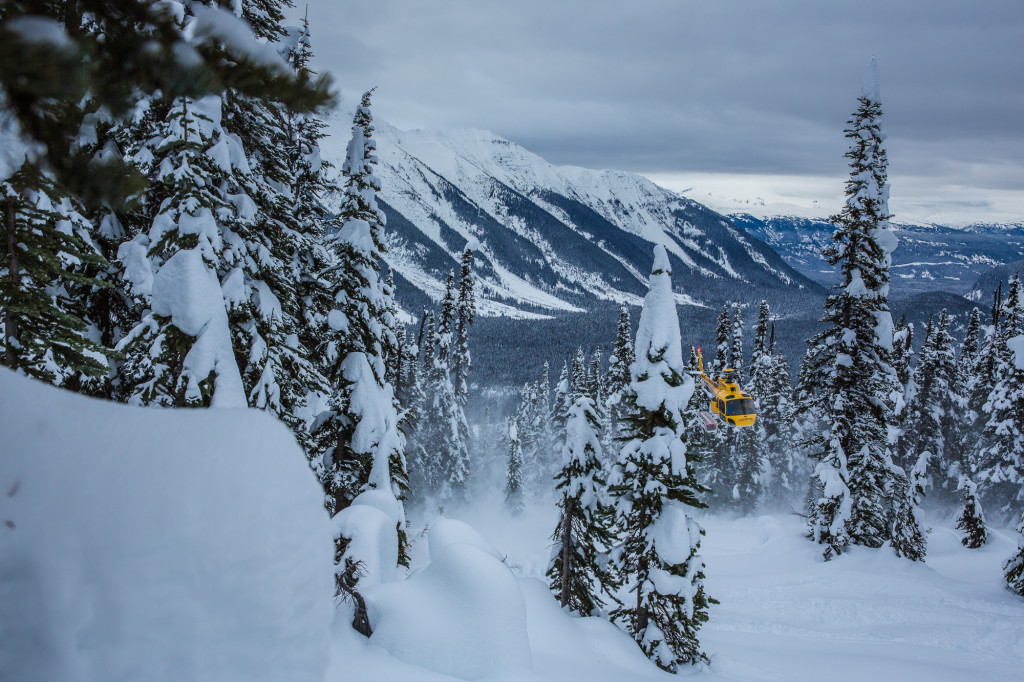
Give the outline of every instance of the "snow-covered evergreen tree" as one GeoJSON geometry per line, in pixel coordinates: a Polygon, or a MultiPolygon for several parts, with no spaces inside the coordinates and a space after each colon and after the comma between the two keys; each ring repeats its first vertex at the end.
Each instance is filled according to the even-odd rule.
{"type": "Polygon", "coordinates": [[[623,304],[620,310],[615,339],[609,359],[608,371],[605,380],[606,402],[607,409],[606,425],[602,435],[604,446],[609,449],[618,435],[623,413],[622,397],[628,389],[630,379],[629,368],[635,359],[629,308],[623,304]]]}
{"type": "Polygon", "coordinates": [[[904,431],[900,444],[902,455],[901,461],[906,465],[920,457],[922,453],[929,453],[932,464],[931,488],[944,490],[951,496],[965,472],[961,471],[960,463],[951,457],[956,449],[952,446],[959,441],[959,416],[956,412],[957,367],[952,337],[949,332],[950,319],[944,309],[937,323],[929,322],[913,382],[915,388],[907,406],[904,431]]]}
{"type": "Polygon", "coordinates": [[[505,506],[514,515],[520,515],[525,507],[525,500],[523,488],[523,452],[515,418],[509,420],[507,433],[508,439],[507,470],[505,490],[505,506]]]}
{"type": "Polygon", "coordinates": [[[409,439],[408,448],[410,486],[414,498],[421,500],[434,493],[438,490],[441,477],[440,453],[432,441],[430,413],[434,397],[430,392],[431,373],[436,363],[436,351],[434,342],[436,335],[435,317],[433,312],[424,310],[421,318],[418,354],[412,368],[410,407],[411,416],[415,423],[414,431],[409,439]]]}
{"type": "Polygon", "coordinates": [[[548,465],[548,453],[542,447],[542,425],[546,416],[540,413],[539,383],[535,382],[528,382],[523,385],[521,399],[515,417],[518,429],[518,434],[522,450],[523,468],[522,478],[524,491],[530,497],[537,497],[548,488],[552,473],[548,465]]]}
{"type": "MultiPolygon", "coordinates": [[[[455,393],[460,404],[464,409],[468,396],[468,377],[472,364],[468,337],[469,329],[475,319],[476,311],[474,284],[472,273],[473,254],[471,249],[466,248],[462,256],[460,271],[455,330],[455,345],[452,365],[455,393]]],[[[465,438],[469,439],[467,431],[465,438]]]]}
{"type": "Polygon", "coordinates": [[[616,507],[616,526],[624,535],[615,566],[628,585],[633,600],[612,612],[655,663],[665,670],[676,671],[680,664],[706,660],[697,638],[697,631],[707,619],[708,598],[703,587],[703,564],[699,552],[703,530],[687,513],[687,508],[704,508],[699,496],[703,489],[696,481],[693,464],[687,458],[684,412],[695,386],[684,365],[668,255],[663,245],[655,247],[649,291],[642,310],[635,345],[636,359],[631,368],[631,385],[627,396],[626,437],[609,487],[616,507]]]}
{"type": "Polygon", "coordinates": [[[827,559],[851,543],[877,548],[890,538],[888,499],[894,490],[903,495],[908,487],[892,485],[894,467],[888,442],[894,403],[903,390],[891,361],[893,327],[888,307],[889,267],[896,240],[888,224],[887,159],[879,123],[881,109],[878,94],[876,66],[873,59],[866,73],[858,107],[845,132],[851,144],[847,155],[852,173],[846,184],[846,201],[843,210],[832,218],[837,230],[823,254],[830,264],[838,267],[842,278],[836,292],[827,298],[824,320],[830,327],[809,341],[810,346],[802,366],[801,416],[813,425],[802,434],[803,447],[819,461],[812,478],[815,490],[809,511],[809,536],[824,546],[827,559]]]}
{"type": "Polygon", "coordinates": [[[975,458],[977,470],[973,477],[989,509],[999,509],[1010,518],[1015,518],[1024,506],[1024,345],[1024,293],[1021,289],[1019,275],[1014,275],[998,313],[998,327],[990,343],[990,354],[994,361],[993,377],[995,381],[990,393],[980,405],[982,428],[976,445],[975,458]]]}
{"type": "Polygon", "coordinates": [[[744,357],[743,344],[743,331],[745,327],[742,317],[742,307],[738,298],[733,304],[730,318],[731,326],[730,337],[731,335],[731,344],[729,355],[731,366],[735,373],[735,379],[740,385],[744,384],[745,377],[743,357],[744,357]]]}
{"type": "Polygon", "coordinates": [[[714,361],[709,369],[711,374],[723,371],[724,369],[732,367],[732,350],[733,346],[732,335],[732,325],[729,308],[728,304],[724,304],[716,324],[716,350],[714,361]]]}
{"type": "Polygon", "coordinates": [[[1004,576],[1009,588],[1019,595],[1024,596],[1024,516],[1016,529],[1018,534],[1018,550],[1003,564],[1004,576]]]}
{"type": "Polygon", "coordinates": [[[223,129],[221,97],[209,96],[199,100],[180,98],[159,107],[133,156],[150,178],[143,211],[146,228],[118,250],[127,284],[151,311],[117,345],[125,360],[119,369],[116,396],[131,403],[173,406],[206,406],[219,403],[215,393],[225,387],[231,391],[229,405],[246,406],[244,386],[236,386],[239,370],[232,341],[229,307],[245,305],[243,274],[235,265],[244,258],[244,241],[240,235],[243,224],[252,217],[252,202],[231,193],[235,176],[249,171],[240,143],[223,129]]]}
{"type": "MultiPolygon", "coordinates": [[[[766,472],[765,493],[766,504],[776,508],[783,508],[791,503],[795,495],[805,489],[806,476],[801,480],[801,461],[798,454],[792,446],[792,391],[789,366],[784,355],[775,346],[775,324],[770,322],[763,350],[758,350],[760,342],[755,338],[755,352],[751,370],[751,393],[756,396],[758,407],[757,430],[757,443],[766,472]]],[[[765,316],[770,316],[770,312],[765,303],[765,316]]]]}
{"type": "Polygon", "coordinates": [[[25,161],[12,176],[0,182],[2,218],[0,233],[3,237],[4,256],[0,263],[0,308],[3,314],[4,329],[0,341],[0,364],[37,379],[75,390],[80,389],[82,378],[106,376],[108,368],[105,348],[90,337],[84,305],[74,294],[75,287],[101,287],[110,286],[87,273],[88,266],[103,267],[106,262],[90,236],[91,226],[74,198],[36,165],[25,161]]]}
{"type": "Polygon", "coordinates": [[[399,495],[406,482],[405,447],[393,388],[385,379],[385,349],[393,348],[394,340],[387,338],[387,329],[394,324],[385,317],[390,305],[380,275],[383,246],[384,215],[375,202],[380,183],[374,172],[375,161],[369,93],[365,94],[356,112],[343,172],[345,194],[339,216],[344,226],[331,242],[335,263],[324,275],[334,291],[335,308],[328,314],[329,333],[321,355],[328,364],[326,373],[333,389],[328,409],[318,417],[313,431],[316,445],[323,454],[325,487],[329,506],[335,512],[347,506],[362,491],[373,488],[399,495]]]}
{"type": "Polygon", "coordinates": [[[564,444],[565,418],[573,401],[572,384],[568,362],[564,361],[558,380],[554,388],[551,409],[550,421],[554,446],[560,451],[564,444]]]}
{"type": "Polygon", "coordinates": [[[891,516],[890,543],[897,555],[916,561],[924,561],[927,543],[921,504],[924,497],[924,489],[931,452],[923,451],[909,475],[902,468],[894,464],[890,483],[891,505],[891,516]]]}
{"type": "Polygon", "coordinates": [[[893,341],[892,365],[896,372],[901,385],[905,387],[909,384],[912,376],[912,358],[914,354],[913,345],[913,325],[907,323],[906,316],[902,315],[894,330],[893,341]]]}
{"type": "MultiPolygon", "coordinates": [[[[764,439],[763,423],[759,421],[752,426],[733,430],[726,436],[729,443],[729,459],[734,463],[735,471],[732,492],[732,506],[745,515],[752,515],[760,503],[762,495],[766,462],[761,445],[764,439]]],[[[732,307],[732,344],[730,353],[736,381],[749,391],[750,387],[745,384],[743,353],[743,325],[741,303],[737,300],[732,307]]],[[[759,325],[755,332],[755,336],[760,338],[763,344],[767,344],[767,317],[760,325],[761,309],[759,313],[759,325]]],[[[755,405],[759,405],[759,396],[752,393],[755,405]]],[[[766,352],[767,348],[762,345],[761,356],[766,352]]],[[[758,371],[752,367],[752,372],[758,371]]]]}
{"type": "Polygon", "coordinates": [[[550,588],[558,597],[560,605],[584,615],[594,615],[605,603],[606,595],[613,591],[613,580],[603,564],[602,557],[615,539],[609,529],[611,509],[606,506],[602,448],[599,436],[600,422],[593,397],[586,394],[585,387],[577,385],[573,390],[573,401],[565,417],[561,470],[555,475],[555,487],[558,500],[559,520],[552,537],[555,542],[547,575],[550,588]]]}
{"type": "Polygon", "coordinates": [[[976,484],[969,477],[965,477],[961,480],[962,500],[961,509],[956,519],[956,528],[961,531],[961,545],[971,549],[978,549],[988,541],[988,531],[980,498],[977,492],[976,484]]]}

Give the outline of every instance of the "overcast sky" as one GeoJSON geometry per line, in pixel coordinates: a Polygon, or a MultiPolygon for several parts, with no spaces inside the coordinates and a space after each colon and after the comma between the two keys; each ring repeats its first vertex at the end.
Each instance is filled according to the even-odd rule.
{"type": "Polygon", "coordinates": [[[634,0],[630,2],[597,0],[373,0],[309,0],[309,13],[318,68],[330,72],[348,103],[375,85],[375,115],[401,128],[453,129],[467,127],[489,129],[556,163],[635,171],[673,188],[731,196],[834,204],[840,200],[845,171],[843,127],[856,105],[863,69],[872,55],[878,58],[892,182],[892,208],[900,218],[975,216],[979,219],[1024,219],[1024,0],[634,0]]]}

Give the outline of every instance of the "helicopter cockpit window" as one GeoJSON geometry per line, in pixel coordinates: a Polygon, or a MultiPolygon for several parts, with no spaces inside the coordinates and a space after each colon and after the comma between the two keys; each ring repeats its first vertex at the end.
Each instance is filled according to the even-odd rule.
{"type": "Polygon", "coordinates": [[[726,401],[726,416],[739,416],[756,414],[756,412],[753,400],[749,398],[738,398],[726,401]]]}

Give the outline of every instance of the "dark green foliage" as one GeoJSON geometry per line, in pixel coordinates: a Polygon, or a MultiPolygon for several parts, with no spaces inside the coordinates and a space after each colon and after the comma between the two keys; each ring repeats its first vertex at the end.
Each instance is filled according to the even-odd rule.
{"type": "Polygon", "coordinates": [[[612,611],[612,618],[623,622],[628,633],[637,641],[644,653],[663,669],[674,673],[681,664],[706,661],[696,634],[708,617],[709,599],[703,587],[703,563],[699,551],[703,529],[685,513],[688,508],[705,508],[699,496],[707,490],[696,481],[694,462],[687,455],[686,439],[692,425],[686,423],[684,413],[693,388],[693,379],[685,374],[668,262],[663,246],[656,249],[650,287],[640,318],[630,390],[626,393],[625,441],[608,484],[616,512],[615,526],[621,537],[614,564],[620,579],[630,586],[631,600],[612,611]]]}
{"type": "Polygon", "coordinates": [[[80,390],[83,378],[106,376],[106,348],[89,338],[84,306],[73,294],[81,287],[103,288],[110,285],[89,275],[88,271],[107,266],[106,262],[89,238],[88,223],[76,207],[76,203],[36,166],[26,163],[11,177],[0,185],[0,232],[4,254],[0,267],[0,309],[3,313],[4,330],[0,342],[2,364],[40,380],[80,390]]]}
{"type": "Polygon", "coordinates": [[[506,487],[504,491],[506,496],[505,504],[510,513],[515,516],[521,514],[525,507],[525,503],[523,487],[523,453],[516,422],[513,418],[508,424],[508,443],[506,487]]]}
{"type": "Polygon", "coordinates": [[[117,155],[98,157],[79,145],[80,136],[97,113],[118,119],[128,114],[142,96],[159,91],[167,98],[204,96],[230,87],[253,97],[274,97],[304,111],[330,103],[329,80],[270,67],[238,52],[228,55],[210,31],[200,31],[189,43],[167,4],[141,0],[77,0],[73,2],[51,2],[47,0],[9,0],[0,7],[0,92],[5,105],[15,116],[25,142],[38,144],[43,164],[69,191],[89,205],[120,201],[140,191],[144,181],[138,172],[117,155]],[[32,39],[40,30],[25,30],[27,20],[46,27],[56,40],[42,42],[32,39]]]}
{"type": "Polygon", "coordinates": [[[1004,564],[1004,577],[1009,588],[1018,595],[1024,596],[1024,517],[1021,521],[1016,530],[1022,536],[1018,538],[1018,549],[1004,564]]]}
{"type": "Polygon", "coordinates": [[[988,541],[988,528],[985,523],[984,514],[975,483],[969,478],[965,478],[961,481],[962,495],[962,506],[956,520],[956,528],[961,531],[961,544],[965,547],[972,549],[978,549],[988,541]]]}
{"type": "Polygon", "coordinates": [[[844,134],[851,141],[847,155],[851,173],[846,185],[846,202],[842,211],[831,218],[836,227],[832,243],[822,251],[827,261],[838,269],[842,281],[826,302],[824,320],[830,327],[808,341],[810,346],[802,363],[797,417],[806,424],[800,444],[818,463],[814,474],[809,513],[809,537],[826,546],[825,557],[838,553],[849,543],[878,548],[891,537],[890,496],[906,494],[906,487],[892,484],[894,467],[888,445],[889,429],[893,421],[893,398],[902,388],[892,361],[892,338],[878,338],[887,335],[885,320],[891,324],[888,302],[890,252],[896,242],[888,227],[887,159],[879,124],[881,105],[877,100],[863,94],[844,134]]]}
{"type": "Polygon", "coordinates": [[[613,511],[604,501],[605,485],[600,438],[600,421],[593,398],[578,386],[574,390],[575,398],[564,418],[565,426],[562,454],[563,467],[555,476],[555,487],[558,498],[559,520],[552,537],[555,543],[547,575],[550,589],[557,595],[560,605],[584,615],[595,615],[605,603],[605,595],[612,594],[616,585],[602,558],[615,541],[610,528],[613,511]]]}

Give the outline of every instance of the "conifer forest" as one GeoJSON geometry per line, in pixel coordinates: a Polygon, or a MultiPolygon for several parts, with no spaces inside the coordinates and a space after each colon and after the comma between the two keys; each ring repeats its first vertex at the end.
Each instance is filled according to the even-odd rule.
{"type": "MultiPolygon", "coordinates": [[[[626,145],[641,158],[645,99],[617,93],[631,120],[586,162],[560,166],[493,132],[401,130],[380,114],[412,120],[433,110],[399,107],[400,76],[361,86],[353,73],[393,73],[378,22],[397,31],[426,10],[390,0],[376,8],[296,6],[289,0],[4,0],[0,16],[0,679],[57,681],[658,680],[681,674],[702,680],[1020,680],[1024,667],[1024,212],[983,225],[906,220],[899,194],[907,156],[905,70],[893,48],[893,80],[868,43],[850,48],[864,77],[819,90],[843,115],[826,131],[835,177],[833,204],[813,204],[813,219],[770,209],[727,209],[640,171],[598,171],[619,162],[599,153],[626,145]]],[[[473,31],[517,31],[513,9],[440,8],[486,76],[493,50],[473,31]]],[[[574,7],[573,15],[612,45],[668,8],[657,1],[615,29],[611,9],[574,7]]],[[[484,86],[465,97],[462,119],[517,102],[484,86]]],[[[519,51],[501,64],[530,80],[556,79],[519,51]]],[[[425,36],[424,70],[448,49],[425,36]]],[[[707,125],[744,134],[730,113],[707,125]]],[[[629,92],[651,87],[642,73],[629,92]]],[[[551,143],[558,127],[531,139],[551,143]]]]}

